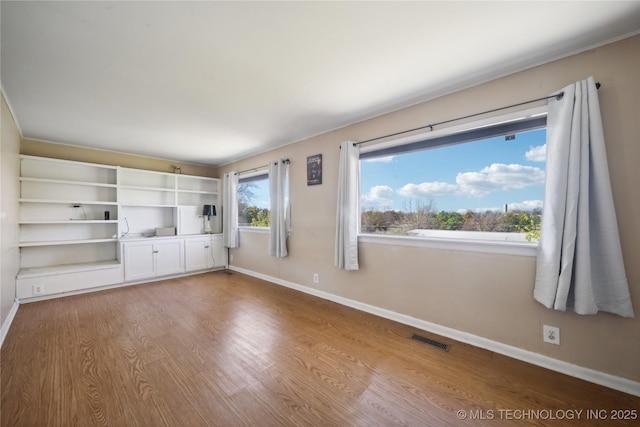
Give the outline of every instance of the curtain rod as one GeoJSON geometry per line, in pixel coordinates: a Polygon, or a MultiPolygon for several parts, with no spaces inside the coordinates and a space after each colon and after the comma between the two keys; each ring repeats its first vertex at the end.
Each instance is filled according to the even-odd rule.
{"type": "MultiPolygon", "coordinates": [[[[270,164],[269,162],[268,164],[245,170],[237,172],[235,173],[238,175],[244,173],[250,172],[257,171],[261,169],[268,168],[270,164]]],[[[283,163],[290,163],[290,161],[287,157],[287,159],[282,159],[283,163]]],[[[274,162],[272,163],[276,164],[279,162],[274,162]]]]}
{"type": "MultiPolygon", "coordinates": [[[[561,100],[564,95],[564,91],[557,94],[518,103],[481,112],[448,120],[419,127],[394,133],[354,143],[354,146],[378,140],[411,132],[418,130],[429,128],[432,132],[434,126],[436,126],[474,117],[481,115],[499,111],[511,108],[554,98],[561,100]]],[[[598,81],[596,85],[597,90],[602,86],[598,81]]]]}

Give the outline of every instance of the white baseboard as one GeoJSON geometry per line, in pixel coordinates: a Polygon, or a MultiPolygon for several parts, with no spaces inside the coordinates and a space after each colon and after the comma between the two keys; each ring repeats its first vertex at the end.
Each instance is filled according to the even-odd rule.
{"type": "Polygon", "coordinates": [[[0,349],[2,346],[5,338],[16,314],[18,310],[19,306],[19,302],[16,300],[13,305],[1,327],[0,332],[0,349]]]}
{"type": "Polygon", "coordinates": [[[454,329],[367,304],[326,292],[245,269],[229,265],[229,269],[328,300],[362,311],[395,321],[481,348],[574,377],[640,397],[640,382],[635,381],[576,365],[546,356],[454,329]]]}

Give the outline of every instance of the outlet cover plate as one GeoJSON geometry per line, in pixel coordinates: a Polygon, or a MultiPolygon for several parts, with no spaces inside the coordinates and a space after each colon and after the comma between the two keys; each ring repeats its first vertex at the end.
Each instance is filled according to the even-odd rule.
{"type": "Polygon", "coordinates": [[[547,325],[543,325],[543,338],[544,342],[557,345],[560,345],[560,329],[557,327],[547,325]]]}

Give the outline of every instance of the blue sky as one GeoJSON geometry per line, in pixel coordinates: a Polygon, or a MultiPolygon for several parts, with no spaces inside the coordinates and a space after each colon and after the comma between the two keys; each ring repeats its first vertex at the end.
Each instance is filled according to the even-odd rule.
{"type": "Polygon", "coordinates": [[[502,137],[405,154],[384,158],[361,161],[361,206],[363,210],[407,210],[409,205],[432,200],[436,210],[465,212],[469,210],[502,210],[506,203],[510,210],[519,209],[529,210],[543,205],[546,129],[541,129],[517,134],[515,140],[507,141],[502,137]]]}
{"type": "Polygon", "coordinates": [[[255,197],[253,197],[252,201],[252,205],[256,206],[260,208],[270,208],[269,195],[269,184],[267,179],[264,180],[254,181],[251,182],[252,186],[251,190],[255,197]]]}

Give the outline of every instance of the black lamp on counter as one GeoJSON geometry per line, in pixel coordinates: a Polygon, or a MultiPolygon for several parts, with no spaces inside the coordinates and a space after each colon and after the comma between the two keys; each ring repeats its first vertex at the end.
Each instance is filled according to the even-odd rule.
{"type": "Polygon", "coordinates": [[[210,217],[212,216],[216,216],[216,209],[215,205],[205,205],[204,204],[202,213],[203,217],[206,217],[205,224],[205,230],[204,228],[205,233],[210,233],[212,232],[210,224],[210,217]]]}

